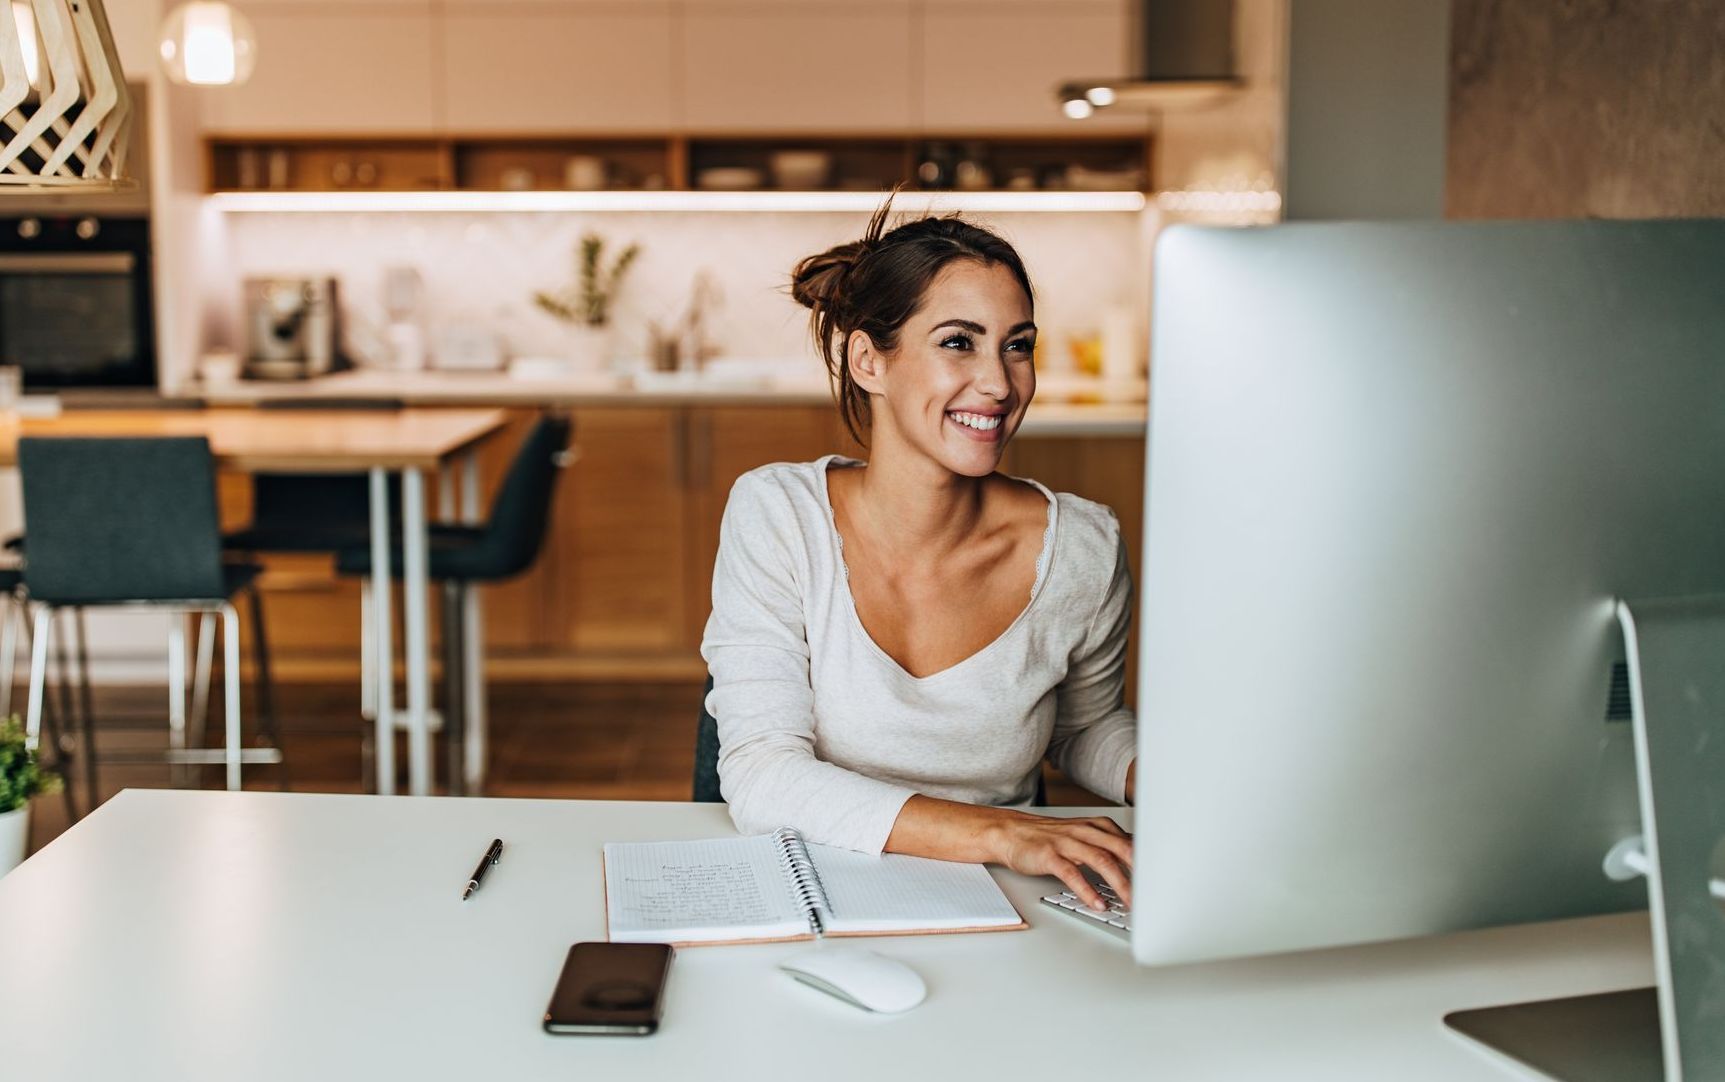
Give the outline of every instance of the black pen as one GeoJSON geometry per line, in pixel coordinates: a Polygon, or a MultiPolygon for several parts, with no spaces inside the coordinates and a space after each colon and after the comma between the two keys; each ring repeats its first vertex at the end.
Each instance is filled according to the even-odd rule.
{"type": "Polygon", "coordinates": [[[488,848],[463,891],[462,900],[465,901],[473,892],[479,888],[489,868],[500,860],[503,847],[502,839],[494,839],[488,848]]]}

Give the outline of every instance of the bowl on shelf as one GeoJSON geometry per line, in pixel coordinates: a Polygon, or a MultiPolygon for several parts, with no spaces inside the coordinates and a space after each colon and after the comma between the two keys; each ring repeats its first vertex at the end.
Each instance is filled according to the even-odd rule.
{"type": "Polygon", "coordinates": [[[782,150],[771,153],[768,163],[775,185],[783,190],[814,190],[826,186],[833,164],[833,156],[829,152],[812,150],[782,150]]]}
{"type": "Polygon", "coordinates": [[[706,190],[735,191],[760,189],[766,177],[761,169],[750,167],[708,167],[698,171],[695,176],[696,187],[706,190]]]}

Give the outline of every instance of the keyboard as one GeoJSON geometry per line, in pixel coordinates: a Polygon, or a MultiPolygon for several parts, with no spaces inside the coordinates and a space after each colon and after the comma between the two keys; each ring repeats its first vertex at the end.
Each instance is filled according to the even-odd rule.
{"type": "Polygon", "coordinates": [[[1086,877],[1108,905],[1106,912],[1093,909],[1069,890],[1042,897],[1041,902],[1060,912],[1065,912],[1125,938],[1130,938],[1131,922],[1131,912],[1122,904],[1114,890],[1105,881],[1086,872],[1086,877]]]}

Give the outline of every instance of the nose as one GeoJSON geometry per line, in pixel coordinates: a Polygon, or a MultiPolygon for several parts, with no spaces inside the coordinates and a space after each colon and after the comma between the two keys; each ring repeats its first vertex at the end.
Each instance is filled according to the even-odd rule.
{"type": "Polygon", "coordinates": [[[974,385],[978,392],[997,401],[1004,400],[1010,392],[1010,385],[1007,376],[1005,361],[997,356],[982,363],[975,377],[974,385]]]}

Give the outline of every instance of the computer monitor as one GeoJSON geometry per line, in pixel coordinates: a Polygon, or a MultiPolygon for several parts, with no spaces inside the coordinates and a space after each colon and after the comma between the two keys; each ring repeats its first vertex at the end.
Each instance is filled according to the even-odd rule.
{"type": "Polygon", "coordinates": [[[1157,246],[1141,617],[1133,950],[1141,964],[1168,964],[1355,943],[1645,907],[1645,884],[1607,879],[1601,859],[1640,824],[1615,599],[1725,593],[1725,221],[1623,223],[1335,223],[1242,230],[1173,227],[1157,246]]]}

